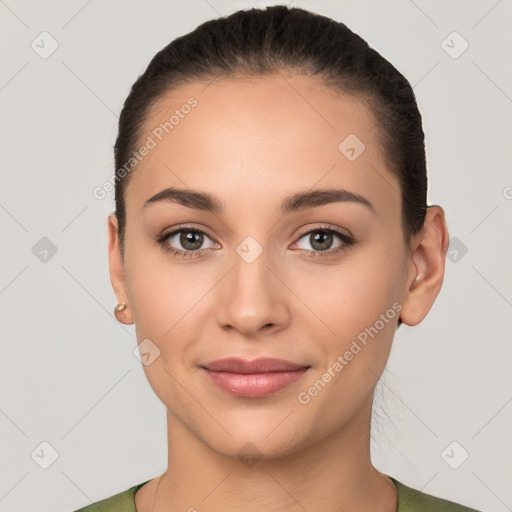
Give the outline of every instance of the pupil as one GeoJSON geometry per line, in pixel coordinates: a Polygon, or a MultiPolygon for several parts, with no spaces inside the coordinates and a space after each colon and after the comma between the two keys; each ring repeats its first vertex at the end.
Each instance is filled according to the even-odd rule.
{"type": "Polygon", "coordinates": [[[184,248],[191,250],[199,249],[202,244],[202,234],[200,233],[190,231],[190,232],[183,232],[180,238],[180,242],[184,248]],[[194,238],[196,239],[194,242],[194,238]]]}
{"type": "Polygon", "coordinates": [[[332,242],[332,233],[316,233],[310,237],[311,241],[311,245],[317,250],[323,251],[324,250],[329,249],[332,242]],[[319,246],[315,247],[315,245],[316,244],[319,246]],[[321,242],[318,245],[317,242],[321,242]]]}

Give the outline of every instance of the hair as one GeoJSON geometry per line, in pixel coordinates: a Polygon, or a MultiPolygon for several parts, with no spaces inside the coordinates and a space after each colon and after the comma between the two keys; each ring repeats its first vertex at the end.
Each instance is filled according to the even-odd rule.
{"type": "MultiPolygon", "coordinates": [[[[344,24],[324,16],[299,8],[276,5],[262,9],[239,10],[230,15],[204,22],[191,32],[175,39],[153,57],[144,73],[133,84],[120,114],[118,135],[114,146],[115,168],[120,169],[129,161],[140,142],[146,120],[150,117],[151,109],[164,94],[186,83],[238,77],[260,77],[285,71],[316,77],[323,84],[338,92],[356,95],[364,101],[379,124],[378,137],[387,168],[397,178],[401,192],[401,222],[404,241],[408,247],[412,237],[423,228],[426,212],[427,177],[424,138],[421,117],[411,85],[397,69],[344,24]]],[[[125,192],[132,173],[128,173],[123,179],[116,179],[115,198],[120,248],[124,257],[126,219],[125,192]]]]}

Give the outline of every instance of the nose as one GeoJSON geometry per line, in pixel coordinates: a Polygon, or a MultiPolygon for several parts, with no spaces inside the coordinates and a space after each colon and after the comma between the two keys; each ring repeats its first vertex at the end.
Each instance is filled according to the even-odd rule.
{"type": "Polygon", "coordinates": [[[278,264],[271,262],[267,251],[263,251],[253,262],[235,252],[232,261],[231,270],[221,282],[219,289],[217,312],[217,320],[222,329],[237,331],[245,337],[249,337],[263,333],[268,334],[285,328],[290,320],[290,311],[286,300],[290,293],[285,285],[286,278],[278,269],[278,264]]]}

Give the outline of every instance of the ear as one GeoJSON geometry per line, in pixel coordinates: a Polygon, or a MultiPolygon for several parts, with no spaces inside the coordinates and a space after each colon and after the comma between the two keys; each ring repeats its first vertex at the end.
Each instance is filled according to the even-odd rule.
{"type": "MultiPolygon", "coordinates": [[[[125,303],[129,306],[127,296],[125,281],[124,263],[119,244],[118,229],[118,220],[115,213],[111,213],[107,219],[108,239],[109,270],[111,283],[117,298],[118,303],[125,303]]],[[[131,308],[128,307],[115,316],[121,323],[130,324],[134,322],[131,308]]]]}
{"type": "Polygon", "coordinates": [[[402,322],[410,326],[416,325],[423,320],[431,308],[442,286],[444,276],[446,256],[449,244],[449,236],[443,209],[437,205],[428,206],[423,229],[414,238],[407,292],[402,304],[400,315],[402,322]]]}

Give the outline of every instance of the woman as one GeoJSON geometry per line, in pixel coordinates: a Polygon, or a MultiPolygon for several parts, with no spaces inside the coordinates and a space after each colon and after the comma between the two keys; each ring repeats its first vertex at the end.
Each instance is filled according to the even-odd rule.
{"type": "Polygon", "coordinates": [[[169,510],[208,511],[460,511],[473,509],[417,491],[378,471],[370,461],[370,424],[374,388],[386,365],[396,328],[402,323],[412,326],[423,321],[441,289],[449,237],[442,207],[426,204],[427,180],[422,122],[410,84],[396,69],[343,24],[301,9],[278,6],[239,12],[206,23],[160,50],[133,86],[121,113],[115,151],[116,210],[108,219],[110,276],[118,301],[115,312],[120,323],[135,324],[141,359],[149,383],[167,409],[168,467],[164,474],[82,509],[149,512],[169,510]]]}

